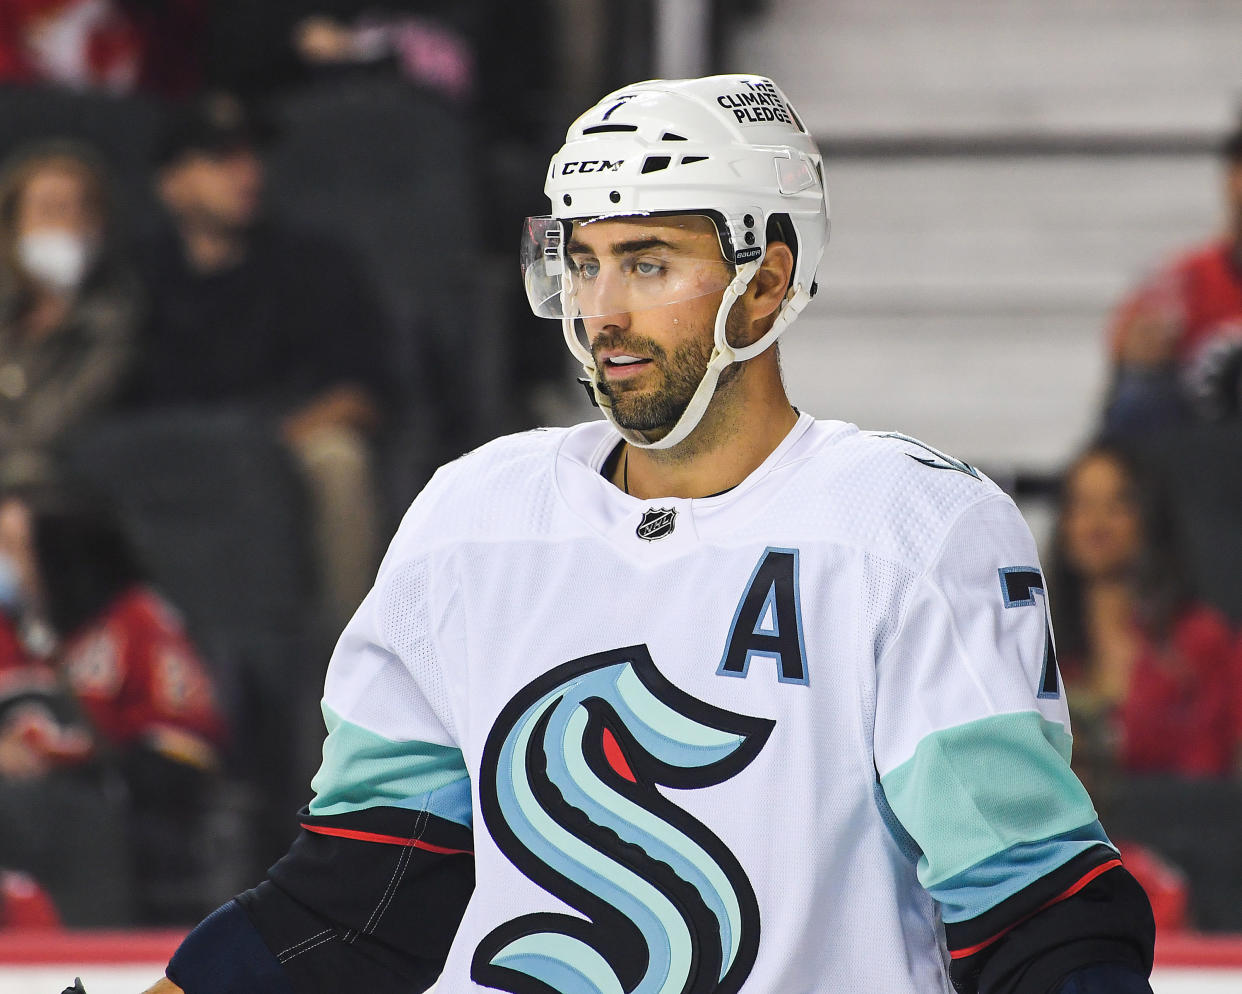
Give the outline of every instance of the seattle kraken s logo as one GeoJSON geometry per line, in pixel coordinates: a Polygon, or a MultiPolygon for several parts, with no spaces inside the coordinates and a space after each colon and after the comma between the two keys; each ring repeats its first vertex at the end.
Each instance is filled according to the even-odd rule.
{"type": "Polygon", "coordinates": [[[775,723],[721,710],[685,694],[661,676],[644,645],[584,657],[551,670],[523,689],[502,711],[485,744],[479,795],[485,824],[504,853],[528,878],[584,914],[530,913],[495,928],[475,950],[470,974],[476,983],[522,994],[734,994],[754,965],[759,943],[759,912],[752,887],[734,856],[709,829],[664,797],[655,785],[684,789],[709,787],[733,777],[755,759],[775,723]]]}

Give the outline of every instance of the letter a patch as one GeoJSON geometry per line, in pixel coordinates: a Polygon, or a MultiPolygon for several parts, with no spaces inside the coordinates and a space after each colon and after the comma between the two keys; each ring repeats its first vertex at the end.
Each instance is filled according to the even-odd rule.
{"type": "Polygon", "coordinates": [[[768,547],[763,553],[738,604],[717,675],[746,677],[753,657],[769,658],[777,663],[777,679],[783,683],[807,685],[809,681],[800,607],[798,572],[798,550],[768,547]]]}

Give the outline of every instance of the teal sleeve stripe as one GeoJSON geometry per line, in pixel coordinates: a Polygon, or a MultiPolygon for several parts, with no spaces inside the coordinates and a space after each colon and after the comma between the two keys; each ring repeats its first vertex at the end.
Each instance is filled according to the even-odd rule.
{"type": "Polygon", "coordinates": [[[929,734],[919,742],[912,757],[883,777],[881,783],[893,812],[922,850],[917,870],[921,883],[929,890],[1015,846],[1072,832],[1097,820],[1089,796],[1069,767],[1071,738],[1060,724],[1046,720],[1036,711],[995,715],[929,734]]]}
{"type": "Polygon", "coordinates": [[[931,893],[941,906],[942,918],[947,923],[965,921],[978,917],[1065,864],[1081,853],[1102,844],[1111,845],[1100,823],[1095,821],[1076,830],[1038,841],[1018,844],[931,888],[931,893]]]}
{"type": "Polygon", "coordinates": [[[467,827],[473,826],[470,782],[460,749],[418,741],[395,741],[347,721],[324,703],[323,711],[328,730],[323,751],[323,763],[311,783],[315,796],[310,805],[310,814],[320,816],[336,815],[379,806],[401,807],[426,811],[467,827]]]}

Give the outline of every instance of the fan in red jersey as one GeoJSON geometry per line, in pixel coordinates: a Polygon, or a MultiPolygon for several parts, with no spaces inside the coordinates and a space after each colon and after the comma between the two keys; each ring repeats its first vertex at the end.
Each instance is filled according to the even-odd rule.
{"type": "Polygon", "coordinates": [[[9,80],[27,82],[53,81],[78,88],[97,87],[115,92],[127,92],[133,89],[140,72],[142,39],[120,3],[110,0],[8,0],[0,9],[0,75],[9,80]]]}
{"type": "Polygon", "coordinates": [[[1212,420],[1238,416],[1242,407],[1242,120],[1223,145],[1226,222],[1223,234],[1162,266],[1123,301],[1114,316],[1110,333],[1114,378],[1104,422],[1112,432],[1134,432],[1161,428],[1196,417],[1212,420]]]}
{"type": "Polygon", "coordinates": [[[194,92],[201,84],[207,0],[162,0],[156,4],[145,0],[3,0],[0,4],[0,82],[24,84],[52,84],[76,90],[101,90],[115,95],[139,91],[173,98],[194,92]]]}
{"type": "Polygon", "coordinates": [[[1057,535],[1053,611],[1061,669],[1065,679],[1081,757],[1129,773],[1168,773],[1188,777],[1229,777],[1235,773],[1242,731],[1236,706],[1238,681],[1242,671],[1233,634],[1225,618],[1195,598],[1179,562],[1171,512],[1161,492],[1132,453],[1115,444],[1093,445],[1068,469],[1057,535]]]}
{"type": "Polygon", "coordinates": [[[27,814],[19,825],[0,818],[0,863],[29,871],[48,887],[69,924],[103,924],[131,918],[148,922],[173,921],[192,913],[193,894],[166,884],[191,875],[198,828],[225,733],[209,676],[175,613],[149,586],[122,532],[106,512],[73,501],[12,498],[0,505],[0,730],[0,792],[27,814]],[[91,873],[81,880],[72,871],[76,848],[68,843],[83,818],[90,831],[91,873]],[[110,869],[115,880],[103,888],[96,881],[110,869]]]}

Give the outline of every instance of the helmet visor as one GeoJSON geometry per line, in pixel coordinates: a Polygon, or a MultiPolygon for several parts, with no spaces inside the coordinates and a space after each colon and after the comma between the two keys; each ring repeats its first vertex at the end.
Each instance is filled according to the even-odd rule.
{"type": "Polygon", "coordinates": [[[521,261],[524,284],[532,310],[538,317],[587,319],[664,307],[722,293],[737,274],[734,266],[724,260],[716,227],[710,218],[698,215],[627,215],[568,221],[544,217],[527,218],[524,228],[521,261]]]}

